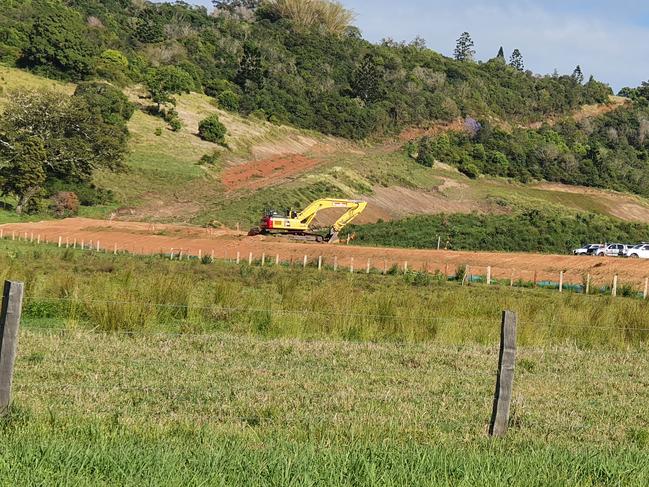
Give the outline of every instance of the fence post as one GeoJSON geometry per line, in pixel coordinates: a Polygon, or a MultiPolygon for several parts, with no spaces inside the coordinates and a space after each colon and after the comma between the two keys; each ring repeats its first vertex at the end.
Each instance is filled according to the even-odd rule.
{"type": "Polygon", "coordinates": [[[5,281],[0,322],[0,413],[5,414],[11,403],[11,391],[13,376],[13,372],[16,354],[22,306],[24,288],[24,284],[20,282],[5,281]]]}
{"type": "Polygon", "coordinates": [[[303,262],[303,268],[306,268],[307,266],[308,259],[307,255],[304,255],[303,262]]]}
{"type": "Polygon", "coordinates": [[[467,280],[469,276],[470,270],[470,266],[466,264],[465,271],[462,281],[462,286],[464,285],[467,280]]]}
{"type": "Polygon", "coordinates": [[[202,249],[199,249],[198,252],[198,259],[201,260],[202,258],[202,249]]]}
{"type": "Polygon", "coordinates": [[[538,282],[537,276],[537,272],[535,269],[534,273],[533,282],[533,287],[536,288],[537,286],[537,280],[538,282]]]}
{"type": "Polygon", "coordinates": [[[63,237],[59,236],[58,241],[58,248],[61,248],[62,246],[62,238],[63,237]]]}
{"type": "Polygon", "coordinates": [[[499,359],[497,378],[494,396],[493,407],[489,430],[489,435],[493,437],[501,437],[506,434],[508,427],[510,407],[511,403],[516,355],[516,338],[517,316],[514,312],[508,311],[504,311],[502,317],[499,359]]]}
{"type": "Polygon", "coordinates": [[[587,278],[585,292],[586,295],[590,294],[590,293],[591,276],[589,272],[587,275],[587,278]]]}
{"type": "Polygon", "coordinates": [[[408,263],[406,260],[404,263],[404,267],[403,269],[405,275],[408,271],[408,263]]]}
{"type": "Polygon", "coordinates": [[[511,274],[510,283],[510,287],[514,287],[514,281],[515,273],[515,269],[512,269],[511,274]]]}
{"type": "Polygon", "coordinates": [[[318,271],[321,271],[322,269],[322,256],[319,256],[318,259],[318,271]]]}
{"type": "Polygon", "coordinates": [[[561,271],[560,273],[559,286],[559,292],[562,293],[563,291],[564,273],[564,271],[561,271]]]}
{"type": "Polygon", "coordinates": [[[251,265],[252,265],[253,255],[252,251],[251,253],[250,251],[248,259],[248,264],[251,265]]]}
{"type": "Polygon", "coordinates": [[[334,256],[334,260],[333,269],[335,271],[337,271],[338,265],[337,260],[337,256],[334,256]]]}
{"type": "Polygon", "coordinates": [[[96,243],[96,251],[99,252],[100,250],[100,244],[99,239],[96,243]]]}
{"type": "Polygon", "coordinates": [[[388,274],[387,273],[387,259],[384,259],[383,274],[384,275],[388,274]]]}
{"type": "Polygon", "coordinates": [[[617,296],[618,278],[618,277],[616,274],[613,279],[612,296],[615,297],[617,296]]]}
{"type": "Polygon", "coordinates": [[[280,262],[279,254],[276,254],[275,265],[278,266],[280,262]]]}
{"type": "Polygon", "coordinates": [[[350,273],[354,273],[354,259],[355,258],[351,257],[350,264],[350,273]]]}
{"type": "Polygon", "coordinates": [[[441,236],[438,236],[437,249],[439,252],[441,245],[441,236]]]}
{"type": "Polygon", "coordinates": [[[262,267],[265,266],[265,253],[262,253],[261,264],[262,267]]]}
{"type": "Polygon", "coordinates": [[[646,300],[648,298],[649,294],[649,278],[645,278],[645,283],[643,297],[646,300]]]}
{"type": "Polygon", "coordinates": [[[492,269],[491,266],[488,266],[487,269],[487,285],[491,285],[491,273],[492,269]]]}

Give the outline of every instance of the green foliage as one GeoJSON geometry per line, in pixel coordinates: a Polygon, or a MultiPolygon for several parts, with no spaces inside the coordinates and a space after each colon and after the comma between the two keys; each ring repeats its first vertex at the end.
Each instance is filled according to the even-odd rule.
{"type": "Polygon", "coordinates": [[[98,83],[80,85],[74,96],[70,97],[53,92],[16,92],[0,117],[0,177],[3,183],[3,193],[17,197],[16,211],[20,212],[33,207],[43,193],[44,185],[51,180],[79,183],[88,183],[96,169],[120,169],[127,149],[126,145],[128,134],[125,120],[133,113],[122,93],[116,93],[114,88],[98,83]]]}
{"type": "Polygon", "coordinates": [[[159,112],[164,104],[170,104],[175,106],[177,100],[172,96],[189,92],[193,86],[193,80],[187,72],[175,66],[162,66],[164,67],[150,69],[146,76],[145,83],[150,94],[152,101],[157,104],[159,112]]]}
{"type": "Polygon", "coordinates": [[[510,59],[510,66],[517,70],[518,71],[523,72],[524,70],[524,64],[523,57],[519,49],[514,49],[510,59]]]}
{"type": "Polygon", "coordinates": [[[221,123],[217,114],[214,114],[202,120],[199,124],[199,136],[204,140],[223,145],[225,142],[225,136],[227,133],[226,127],[221,123]]]}
{"type": "Polygon", "coordinates": [[[234,112],[238,111],[240,104],[240,97],[236,93],[231,90],[225,90],[218,95],[217,99],[219,107],[225,110],[234,112]]]}
{"type": "Polygon", "coordinates": [[[456,47],[454,52],[454,56],[456,60],[461,62],[468,61],[472,61],[475,55],[474,44],[473,40],[468,32],[464,32],[458,39],[456,43],[456,47]]]}
{"type": "Polygon", "coordinates": [[[516,128],[512,132],[496,128],[484,123],[474,138],[463,132],[453,132],[433,138],[425,137],[420,140],[418,150],[420,155],[417,160],[423,165],[430,166],[432,161],[437,160],[454,165],[467,174],[467,168],[472,165],[477,169],[470,172],[513,178],[522,182],[540,180],[634,192],[649,197],[649,108],[642,105],[628,105],[602,116],[589,120],[587,131],[574,121],[566,120],[553,127],[545,126],[539,129],[516,128]]]}
{"type": "Polygon", "coordinates": [[[508,215],[451,214],[447,215],[419,216],[397,221],[349,227],[344,233],[356,233],[355,243],[363,245],[379,245],[422,248],[436,248],[438,236],[445,242],[450,242],[450,248],[457,250],[473,250],[519,252],[565,253],[586,243],[611,242],[633,242],[649,241],[649,225],[630,223],[589,213],[580,213],[572,215],[546,209],[527,209],[508,215]]]}
{"type": "Polygon", "coordinates": [[[56,71],[70,77],[83,79],[93,72],[93,58],[96,53],[93,46],[87,41],[87,31],[80,14],[76,11],[67,7],[57,0],[38,0],[34,2],[35,8],[35,19],[29,34],[29,41],[24,51],[23,62],[26,66],[35,68],[40,67],[46,72],[56,71]]]}

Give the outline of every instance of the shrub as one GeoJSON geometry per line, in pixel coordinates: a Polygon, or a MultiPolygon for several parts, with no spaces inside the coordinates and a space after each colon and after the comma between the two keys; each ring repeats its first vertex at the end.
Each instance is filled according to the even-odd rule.
{"type": "Polygon", "coordinates": [[[59,218],[63,218],[75,215],[78,213],[80,204],[79,199],[75,193],[71,192],[57,192],[52,198],[50,207],[54,215],[59,218]]]}
{"type": "Polygon", "coordinates": [[[238,111],[240,103],[240,99],[238,95],[234,92],[230,90],[226,90],[219,94],[218,99],[217,97],[219,107],[225,110],[234,112],[238,111]]]}
{"type": "Polygon", "coordinates": [[[223,145],[225,142],[225,136],[227,133],[227,129],[220,121],[217,114],[213,114],[200,122],[199,127],[199,136],[204,140],[223,145]]]}
{"type": "Polygon", "coordinates": [[[210,154],[206,154],[202,156],[199,160],[197,164],[200,165],[213,165],[211,166],[218,165],[221,161],[221,154],[215,151],[210,154]]]}
{"type": "Polygon", "coordinates": [[[459,167],[459,171],[466,175],[468,177],[472,179],[476,179],[480,176],[480,172],[476,165],[471,163],[467,163],[469,164],[463,164],[463,165],[459,167]]]}

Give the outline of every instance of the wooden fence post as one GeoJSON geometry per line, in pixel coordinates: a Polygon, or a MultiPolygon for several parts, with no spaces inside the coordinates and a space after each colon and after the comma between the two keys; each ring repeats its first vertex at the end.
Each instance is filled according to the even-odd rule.
{"type": "Polygon", "coordinates": [[[533,282],[533,287],[536,288],[537,286],[538,279],[537,278],[537,272],[535,269],[534,273],[533,282]]]}
{"type": "Polygon", "coordinates": [[[563,291],[564,273],[564,271],[561,271],[560,273],[559,286],[559,292],[562,293],[563,291]]]}
{"type": "Polygon", "coordinates": [[[515,273],[515,269],[512,269],[511,274],[510,283],[510,287],[514,287],[514,281],[515,273]]]}
{"type": "Polygon", "coordinates": [[[366,274],[370,274],[370,272],[371,262],[369,258],[367,261],[367,263],[366,274]]]}
{"type": "Polygon", "coordinates": [[[492,270],[491,266],[488,266],[487,269],[487,285],[491,285],[491,278],[492,270]]]}
{"type": "Polygon", "coordinates": [[[303,268],[306,268],[307,266],[308,259],[307,255],[304,255],[303,262],[303,268]]]}
{"type": "Polygon", "coordinates": [[[253,255],[252,251],[251,253],[250,251],[248,259],[248,264],[251,265],[252,265],[253,255]]]}
{"type": "Polygon", "coordinates": [[[612,296],[615,297],[617,296],[618,281],[618,277],[616,274],[613,279],[612,296]]]}
{"type": "Polygon", "coordinates": [[[62,238],[63,237],[59,236],[58,241],[58,248],[61,248],[62,246],[62,238]]]}
{"type": "Polygon", "coordinates": [[[384,259],[383,271],[383,275],[386,275],[387,273],[387,259],[384,259]]]}
{"type": "Polygon", "coordinates": [[[11,390],[13,378],[13,372],[17,347],[24,289],[24,284],[20,282],[5,281],[0,322],[0,413],[6,413],[11,403],[11,390]]]}
{"type": "Polygon", "coordinates": [[[501,437],[506,434],[508,427],[510,407],[511,403],[516,355],[516,337],[517,317],[515,313],[510,311],[504,311],[502,317],[499,359],[497,378],[494,396],[493,407],[489,430],[489,435],[493,437],[501,437]]]}
{"type": "Polygon", "coordinates": [[[275,265],[278,266],[280,262],[279,254],[276,254],[275,265]]]}
{"type": "Polygon", "coordinates": [[[438,236],[437,249],[439,252],[441,245],[441,236],[438,236]]]}
{"type": "Polygon", "coordinates": [[[321,271],[322,269],[322,256],[319,256],[318,259],[318,271],[321,271]]]}
{"type": "Polygon", "coordinates": [[[335,271],[337,271],[338,265],[337,260],[337,256],[334,256],[334,260],[333,269],[335,271]]]}
{"type": "Polygon", "coordinates": [[[585,292],[586,295],[590,294],[591,275],[588,272],[587,276],[585,292]]]}
{"type": "Polygon", "coordinates": [[[406,261],[405,260],[403,270],[403,271],[405,275],[408,271],[408,262],[406,261]]]}
{"type": "Polygon", "coordinates": [[[354,273],[354,259],[355,258],[351,257],[350,264],[350,273],[354,273]]]}
{"type": "Polygon", "coordinates": [[[261,264],[262,267],[265,266],[265,253],[262,253],[261,264]]]}
{"type": "Polygon", "coordinates": [[[470,266],[466,264],[465,271],[462,281],[462,284],[463,286],[469,277],[470,271],[470,266]]]}
{"type": "Polygon", "coordinates": [[[649,294],[649,278],[645,278],[645,282],[644,289],[643,298],[646,300],[648,298],[649,294]]]}

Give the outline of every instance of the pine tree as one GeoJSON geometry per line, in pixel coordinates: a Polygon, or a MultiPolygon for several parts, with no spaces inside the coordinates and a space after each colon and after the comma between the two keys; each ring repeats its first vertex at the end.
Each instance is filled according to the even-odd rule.
{"type": "Polygon", "coordinates": [[[579,84],[583,84],[584,80],[584,76],[582,71],[580,65],[577,65],[572,75],[572,78],[579,84]]]}
{"type": "Polygon", "coordinates": [[[496,59],[500,60],[505,61],[505,56],[503,47],[501,46],[498,52],[496,59]]]}
{"type": "Polygon", "coordinates": [[[524,70],[524,66],[523,57],[519,49],[514,49],[510,59],[510,66],[511,66],[519,71],[523,72],[524,70]]]}
{"type": "Polygon", "coordinates": [[[472,61],[475,55],[475,51],[473,50],[474,44],[473,40],[468,32],[464,32],[457,41],[456,47],[454,52],[454,56],[456,60],[461,61],[472,61]]]}

